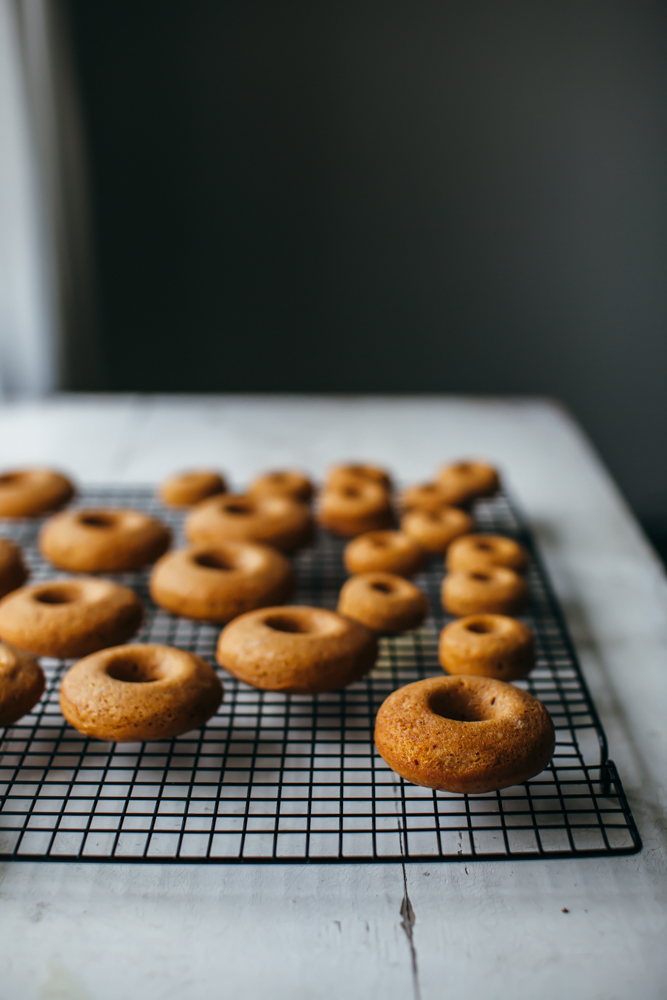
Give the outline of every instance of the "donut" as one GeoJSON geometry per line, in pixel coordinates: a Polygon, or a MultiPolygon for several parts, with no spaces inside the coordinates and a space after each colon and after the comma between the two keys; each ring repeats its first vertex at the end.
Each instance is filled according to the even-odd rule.
{"type": "Polygon", "coordinates": [[[404,514],[401,520],[401,530],[416,542],[422,549],[431,554],[443,554],[454,539],[474,531],[475,525],[474,521],[468,513],[454,506],[443,505],[431,510],[413,509],[404,514]]]}
{"type": "Polygon", "coordinates": [[[397,634],[419,626],[428,613],[429,607],[427,598],[414,584],[400,576],[383,572],[368,572],[350,578],[341,588],[337,609],[339,614],[359,622],[375,632],[388,635],[397,634]]]}
{"type": "Polygon", "coordinates": [[[349,573],[354,574],[376,571],[383,571],[408,577],[413,575],[423,567],[425,554],[421,547],[405,533],[398,531],[374,531],[358,536],[347,544],[344,551],[344,563],[349,573]]]}
{"type": "Polygon", "coordinates": [[[464,617],[449,624],[442,630],[439,645],[439,659],[444,670],[450,674],[484,676],[506,681],[513,681],[526,677],[535,664],[535,647],[533,633],[525,624],[513,618],[497,614],[478,614],[464,617]]]}
{"type": "Polygon", "coordinates": [[[248,490],[249,496],[279,495],[306,503],[310,501],[314,494],[314,485],[304,474],[291,470],[271,472],[259,477],[252,482],[248,490]]]}
{"type": "Polygon", "coordinates": [[[392,770],[413,784],[457,794],[481,794],[520,784],[540,773],[550,763],[555,747],[554,725],[544,705],[528,692],[498,680],[479,677],[441,676],[412,683],[393,692],[380,707],[376,718],[375,741],[379,753],[392,770]]]}
{"type": "Polygon", "coordinates": [[[6,472],[0,475],[0,517],[9,518],[25,518],[36,517],[53,511],[63,506],[73,497],[75,490],[71,481],[61,474],[52,470],[36,468],[6,472]]]}
{"type": "Polygon", "coordinates": [[[460,570],[448,573],[443,580],[441,595],[444,609],[451,614],[458,617],[482,613],[513,615],[523,610],[528,601],[528,589],[525,579],[514,571],[505,567],[489,566],[479,571],[460,570]]]}
{"type": "Polygon", "coordinates": [[[72,666],[63,679],[60,692],[60,706],[65,719],[82,734],[101,740],[120,743],[170,738],[201,727],[217,710],[223,698],[223,687],[214,670],[205,660],[189,652],[168,646],[139,644],[112,647],[86,657],[72,666]]]}
{"type": "Polygon", "coordinates": [[[321,493],[318,517],[321,525],[331,531],[344,537],[351,537],[371,531],[390,528],[394,522],[389,493],[384,487],[371,481],[359,478],[355,481],[350,480],[346,483],[328,487],[321,493]]]}
{"type": "Polygon", "coordinates": [[[183,473],[170,478],[161,484],[159,491],[159,496],[166,505],[178,507],[186,507],[194,505],[211,496],[226,492],[227,488],[224,478],[216,472],[203,470],[183,473]]]}
{"type": "Polygon", "coordinates": [[[323,608],[296,606],[268,608],[247,613],[235,619],[222,630],[218,641],[217,662],[240,680],[256,688],[286,693],[311,694],[337,690],[361,678],[374,664],[377,654],[377,641],[373,632],[363,625],[323,608]]]}
{"type": "Polygon", "coordinates": [[[227,541],[259,542],[289,553],[308,544],[312,540],[313,524],[311,512],[306,505],[285,496],[268,495],[228,495],[210,498],[195,507],[188,515],[185,522],[185,533],[190,543],[204,545],[227,541]]]}
{"type": "Polygon", "coordinates": [[[492,495],[498,491],[500,484],[498,472],[494,467],[479,461],[466,460],[443,467],[437,477],[439,486],[445,490],[465,490],[469,500],[492,495]]]}
{"type": "Polygon", "coordinates": [[[291,597],[295,588],[294,572],[287,558],[274,548],[253,543],[220,542],[215,545],[200,545],[168,553],[161,558],[152,570],[150,581],[150,592],[154,601],[169,612],[190,618],[223,624],[243,613],[261,607],[283,603],[291,597]]]}
{"type": "Polygon", "coordinates": [[[141,600],[131,589],[110,581],[86,577],[77,579],[52,581],[24,587],[12,592],[0,601],[0,638],[33,654],[66,659],[85,655],[105,647],[123,642],[135,633],[141,624],[144,609],[141,600]]]}
{"type": "Polygon", "coordinates": [[[474,533],[463,536],[453,541],[447,550],[446,566],[449,571],[459,570],[482,571],[491,566],[503,566],[523,573],[529,565],[529,554],[523,546],[509,537],[491,534],[474,533]]]}
{"type": "Polygon", "coordinates": [[[33,657],[0,641],[0,728],[12,725],[29,712],[37,703],[45,690],[45,676],[40,666],[33,657]]]}
{"type": "Polygon", "coordinates": [[[129,509],[86,509],[65,511],[49,519],[42,528],[39,537],[39,547],[44,557],[56,567],[74,573],[112,573],[136,570],[153,562],[168,549],[172,535],[167,527],[143,512],[129,509]]]}
{"type": "Polygon", "coordinates": [[[469,500],[469,492],[467,488],[453,484],[449,488],[436,483],[429,482],[408,487],[400,494],[399,502],[403,510],[408,511],[416,509],[429,511],[440,509],[443,505],[457,506],[466,505],[469,500]]]}
{"type": "Polygon", "coordinates": [[[383,488],[388,492],[392,490],[392,482],[389,473],[381,467],[365,464],[343,464],[332,467],[329,471],[326,480],[326,488],[329,489],[347,485],[351,482],[369,482],[383,488]]]}
{"type": "Polygon", "coordinates": [[[10,539],[0,538],[0,598],[24,584],[28,578],[29,573],[25,566],[20,547],[10,539]]]}

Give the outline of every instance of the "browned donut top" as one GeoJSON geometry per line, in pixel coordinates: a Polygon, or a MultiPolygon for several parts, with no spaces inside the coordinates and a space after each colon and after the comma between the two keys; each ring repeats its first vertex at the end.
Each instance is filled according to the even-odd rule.
{"type": "Polygon", "coordinates": [[[211,496],[226,492],[226,483],[223,477],[217,472],[206,470],[201,470],[182,473],[166,480],[161,486],[159,492],[162,499],[168,505],[180,507],[192,506],[211,496]]]}
{"type": "Polygon", "coordinates": [[[458,487],[454,484],[444,486],[437,482],[429,482],[408,487],[400,494],[400,501],[402,508],[406,511],[417,509],[429,511],[436,511],[445,506],[454,506],[467,503],[469,499],[469,490],[463,486],[458,487]]]}
{"type": "Polygon", "coordinates": [[[424,563],[424,550],[404,532],[387,530],[368,532],[357,537],[347,544],[344,553],[344,562],[348,572],[355,574],[374,571],[383,571],[406,576],[410,576],[419,571],[424,563]]]}
{"type": "Polygon", "coordinates": [[[449,570],[483,570],[489,566],[503,566],[521,572],[528,568],[529,556],[525,548],[513,539],[502,535],[474,533],[460,537],[451,543],[447,551],[446,565],[449,570]]]}
{"type": "Polygon", "coordinates": [[[444,466],[438,474],[438,482],[443,490],[466,490],[469,499],[491,495],[498,490],[500,483],[498,472],[494,467],[480,461],[466,460],[444,466]]]}
{"type": "Polygon", "coordinates": [[[341,518],[360,518],[391,510],[390,496],[383,486],[371,481],[360,479],[355,481],[340,482],[325,489],[320,496],[320,509],[323,516],[331,515],[341,518]]]}
{"type": "Polygon", "coordinates": [[[476,614],[466,616],[451,623],[442,630],[439,645],[439,658],[443,669],[452,674],[472,674],[510,681],[523,678],[528,674],[535,662],[535,652],[533,634],[528,626],[514,618],[498,614],[476,614]]]}
{"type": "Polygon", "coordinates": [[[346,485],[351,482],[359,481],[372,483],[390,491],[392,487],[391,477],[388,472],[380,467],[362,463],[352,463],[334,466],[329,470],[326,480],[326,489],[335,488],[346,485]]]}
{"type": "Polygon", "coordinates": [[[312,528],[312,516],[308,506],[289,497],[272,494],[260,495],[230,495],[214,497],[196,506],[189,514],[185,522],[186,535],[191,542],[196,544],[229,540],[252,541],[268,544],[287,552],[292,551],[308,542],[312,528]]]}
{"type": "Polygon", "coordinates": [[[70,500],[74,494],[74,487],[70,480],[61,474],[52,470],[36,468],[4,472],[0,477],[0,517],[14,518],[33,517],[58,509],[70,500]]]}
{"type": "Polygon", "coordinates": [[[368,572],[351,577],[344,585],[339,595],[338,612],[363,624],[374,631],[383,634],[395,634],[417,627],[425,618],[429,610],[428,599],[413,583],[398,575],[384,572],[368,572]]]}
{"type": "Polygon", "coordinates": [[[39,538],[40,548],[45,557],[57,567],[74,572],[119,572],[138,568],[154,561],[168,549],[171,538],[170,530],[160,522],[141,511],[129,509],[81,509],[65,511],[49,519],[42,527],[39,538]]]}
{"type": "Polygon", "coordinates": [[[401,519],[401,529],[426,551],[435,554],[442,554],[455,538],[474,530],[474,521],[468,513],[454,506],[443,505],[429,510],[414,508],[405,513],[401,519]]]}
{"type": "Polygon", "coordinates": [[[255,479],[251,484],[248,490],[249,495],[273,495],[286,496],[304,502],[310,501],[314,493],[314,486],[310,479],[301,473],[293,470],[284,470],[267,473],[255,479]]]}
{"type": "Polygon", "coordinates": [[[524,578],[509,568],[496,566],[489,566],[479,571],[458,570],[448,573],[443,580],[442,589],[443,606],[452,614],[460,616],[478,613],[490,613],[511,614],[521,609],[527,601],[528,591],[524,578]]]}

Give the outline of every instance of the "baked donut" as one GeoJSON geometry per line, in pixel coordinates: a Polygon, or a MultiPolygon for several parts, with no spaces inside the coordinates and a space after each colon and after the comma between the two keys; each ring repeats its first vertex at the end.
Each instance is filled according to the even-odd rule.
{"type": "Polygon", "coordinates": [[[440,471],[437,478],[441,488],[445,490],[465,490],[469,500],[492,495],[499,489],[500,481],[497,470],[488,464],[478,461],[466,460],[445,466],[440,471]]]}
{"type": "Polygon", "coordinates": [[[408,511],[416,509],[430,511],[437,510],[446,505],[453,506],[466,505],[469,500],[469,492],[467,488],[453,484],[449,487],[444,487],[437,483],[429,482],[408,487],[400,495],[399,501],[403,510],[408,511]]]}
{"type": "Polygon", "coordinates": [[[526,549],[512,538],[499,535],[475,533],[463,536],[453,541],[447,550],[446,566],[449,571],[462,570],[483,571],[490,566],[503,566],[523,573],[529,565],[529,555],[526,549]]]}
{"type": "Polygon", "coordinates": [[[311,512],[306,505],[285,496],[268,495],[229,495],[211,498],[196,506],[188,515],[185,522],[185,533],[191,543],[204,545],[227,541],[259,542],[289,553],[308,544],[312,540],[313,524],[311,512]]]}
{"type": "Polygon", "coordinates": [[[274,548],[253,543],[220,542],[215,545],[201,545],[168,553],[161,558],[152,570],[150,581],[150,592],[154,601],[169,612],[190,618],[223,624],[243,613],[261,607],[283,603],[291,597],[295,588],[294,572],[287,558],[274,548]]]}
{"type": "Polygon", "coordinates": [[[71,481],[61,474],[52,470],[36,468],[6,472],[0,475],[0,517],[9,518],[25,518],[36,517],[56,510],[64,505],[73,497],[75,490],[71,481]]]}
{"type": "Polygon", "coordinates": [[[217,711],[223,696],[223,687],[214,670],[205,660],[187,651],[160,645],[136,644],[105,649],[77,662],[64,676],[60,692],[60,706],[65,719],[82,734],[106,741],[122,743],[170,738],[200,727],[217,711]]]}
{"type": "Polygon", "coordinates": [[[408,577],[413,575],[421,569],[424,563],[425,554],[422,548],[405,533],[398,531],[374,531],[358,536],[347,544],[344,551],[344,564],[349,573],[354,574],[376,571],[388,572],[408,577]]]}
{"type": "Polygon", "coordinates": [[[339,614],[359,622],[380,634],[393,635],[415,628],[422,623],[429,610],[428,600],[421,590],[403,577],[386,572],[369,572],[351,577],[343,586],[340,592],[337,610],[339,614]]]}
{"type": "Polygon", "coordinates": [[[255,479],[251,484],[248,490],[250,496],[278,495],[283,496],[306,503],[310,501],[314,494],[314,485],[304,474],[291,470],[285,470],[268,473],[255,479]]]}
{"type": "Polygon", "coordinates": [[[0,598],[24,584],[28,578],[29,573],[24,563],[20,547],[10,539],[0,538],[0,598]]]}
{"type": "Polygon", "coordinates": [[[33,654],[66,659],[84,655],[108,646],[124,642],[138,630],[143,617],[143,604],[133,590],[110,581],[86,577],[69,580],[56,580],[24,587],[12,592],[0,601],[0,638],[33,654]]]}
{"type": "Polygon", "coordinates": [[[441,631],[439,646],[439,659],[444,670],[451,674],[484,676],[506,681],[513,681],[526,677],[535,664],[535,647],[533,633],[525,624],[513,618],[497,614],[478,614],[464,617],[451,623],[441,631]]]}
{"type": "Polygon", "coordinates": [[[390,496],[385,487],[369,480],[360,478],[328,487],[321,493],[318,517],[322,526],[344,537],[351,537],[371,531],[390,528],[394,522],[390,496]]]}
{"type": "Polygon", "coordinates": [[[443,580],[441,593],[443,608],[454,616],[463,616],[484,613],[513,615],[523,610],[528,600],[528,589],[525,579],[514,571],[505,567],[488,566],[484,570],[476,571],[460,570],[448,573],[443,580]]]}
{"type": "Polygon", "coordinates": [[[474,531],[475,523],[470,515],[457,507],[446,505],[430,510],[415,508],[405,513],[401,519],[401,530],[416,542],[422,549],[431,554],[443,554],[454,539],[474,531]]]}
{"type": "Polygon", "coordinates": [[[0,642],[0,728],[10,726],[24,716],[37,704],[45,689],[45,679],[43,671],[35,659],[27,653],[0,642]]]}
{"type": "Polygon", "coordinates": [[[393,692],[380,707],[376,718],[375,741],[379,753],[391,769],[410,782],[430,788],[458,794],[480,794],[522,783],[541,772],[550,763],[555,747],[555,735],[553,723],[544,705],[532,695],[512,685],[490,678],[454,676],[441,676],[412,683],[393,692]]]}
{"type": "Polygon", "coordinates": [[[310,694],[337,690],[357,680],[370,670],[377,656],[377,641],[373,632],[361,624],[321,607],[286,606],[252,611],[237,618],[224,628],[220,635],[217,650],[218,663],[239,679],[256,688],[287,693],[310,694]]]}
{"type": "Polygon", "coordinates": [[[170,478],[161,484],[159,491],[160,498],[166,505],[178,507],[187,507],[198,503],[211,496],[226,492],[227,488],[224,478],[218,473],[211,471],[193,471],[180,474],[170,478]]]}
{"type": "Polygon", "coordinates": [[[163,524],[141,511],[126,509],[85,509],[65,511],[49,519],[42,528],[39,537],[39,546],[44,557],[56,567],[74,573],[112,573],[136,570],[153,562],[168,549],[172,534],[163,524]]]}
{"type": "Polygon", "coordinates": [[[326,480],[326,489],[347,485],[351,482],[369,482],[384,488],[388,493],[392,488],[392,482],[389,473],[381,467],[365,464],[354,464],[335,465],[329,470],[326,480]]]}

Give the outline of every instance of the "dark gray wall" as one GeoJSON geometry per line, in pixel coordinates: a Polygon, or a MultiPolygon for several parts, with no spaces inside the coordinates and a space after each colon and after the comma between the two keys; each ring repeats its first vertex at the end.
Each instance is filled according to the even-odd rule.
{"type": "MultiPolygon", "coordinates": [[[[71,9],[86,116],[94,184],[107,388],[149,390],[522,392],[555,394],[566,402],[588,428],[634,505],[645,515],[667,509],[667,470],[662,447],[667,429],[667,292],[667,18],[664,5],[639,2],[446,2],[442,0],[282,0],[114,0],[113,4],[72,0],[71,9]]],[[[75,387],[96,388],[81,377],[75,387]]]]}

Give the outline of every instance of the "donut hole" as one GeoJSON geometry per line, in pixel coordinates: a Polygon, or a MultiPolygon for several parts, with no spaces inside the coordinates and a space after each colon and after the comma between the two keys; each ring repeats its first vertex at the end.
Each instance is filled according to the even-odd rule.
{"type": "Polygon", "coordinates": [[[387,548],[389,543],[383,539],[373,538],[368,540],[370,544],[373,548],[383,549],[387,548]]]}
{"type": "Polygon", "coordinates": [[[461,462],[453,466],[453,470],[458,472],[465,473],[469,473],[472,467],[470,463],[466,462],[461,462]]]}
{"type": "Polygon", "coordinates": [[[215,552],[204,552],[196,555],[193,559],[194,563],[199,566],[205,568],[220,571],[230,571],[235,568],[229,559],[227,559],[219,553],[215,552]]]}
{"type": "Polygon", "coordinates": [[[19,482],[25,477],[20,473],[9,473],[4,475],[0,476],[0,487],[5,486],[10,486],[14,485],[19,482]]]}
{"type": "Polygon", "coordinates": [[[345,487],[342,491],[342,495],[348,498],[357,498],[360,496],[360,492],[357,488],[353,487],[345,487]]]}
{"type": "Polygon", "coordinates": [[[284,615],[275,615],[265,620],[265,624],[273,630],[286,633],[299,633],[303,634],[311,632],[312,630],[309,624],[301,619],[283,614],[284,615]]]}
{"type": "Polygon", "coordinates": [[[80,589],[74,585],[63,584],[65,585],[54,586],[33,594],[33,599],[39,603],[50,605],[59,605],[72,603],[80,598],[80,589]]]}
{"type": "Polygon", "coordinates": [[[282,483],[286,481],[288,477],[285,473],[277,472],[269,475],[267,478],[270,482],[278,483],[282,483]]]}
{"type": "Polygon", "coordinates": [[[161,679],[162,673],[158,665],[150,662],[142,662],[130,656],[116,658],[108,664],[106,672],[113,679],[126,683],[151,683],[161,679]]]}
{"type": "Polygon", "coordinates": [[[481,582],[490,582],[491,578],[488,574],[480,573],[471,573],[470,576],[471,579],[481,582]]]}
{"type": "Polygon", "coordinates": [[[494,547],[493,545],[487,542],[480,541],[476,543],[476,549],[480,551],[490,552],[493,551],[494,547]]]}
{"type": "Polygon", "coordinates": [[[448,691],[436,692],[429,698],[429,707],[434,714],[449,720],[461,722],[479,722],[487,720],[490,716],[489,707],[482,701],[460,690],[450,690],[448,691]]]}
{"type": "Polygon", "coordinates": [[[115,525],[116,519],[113,515],[100,513],[93,513],[80,515],[78,519],[80,523],[88,527],[104,529],[109,529],[115,525]]]}
{"type": "Polygon", "coordinates": [[[250,504],[241,501],[223,505],[221,509],[225,513],[233,515],[246,516],[254,513],[254,507],[250,504]]]}
{"type": "Polygon", "coordinates": [[[370,587],[371,589],[384,594],[389,594],[393,593],[394,588],[391,584],[381,581],[371,582],[370,587]]]}
{"type": "Polygon", "coordinates": [[[467,631],[479,634],[488,634],[494,631],[493,626],[484,622],[472,622],[465,625],[467,631]]]}

